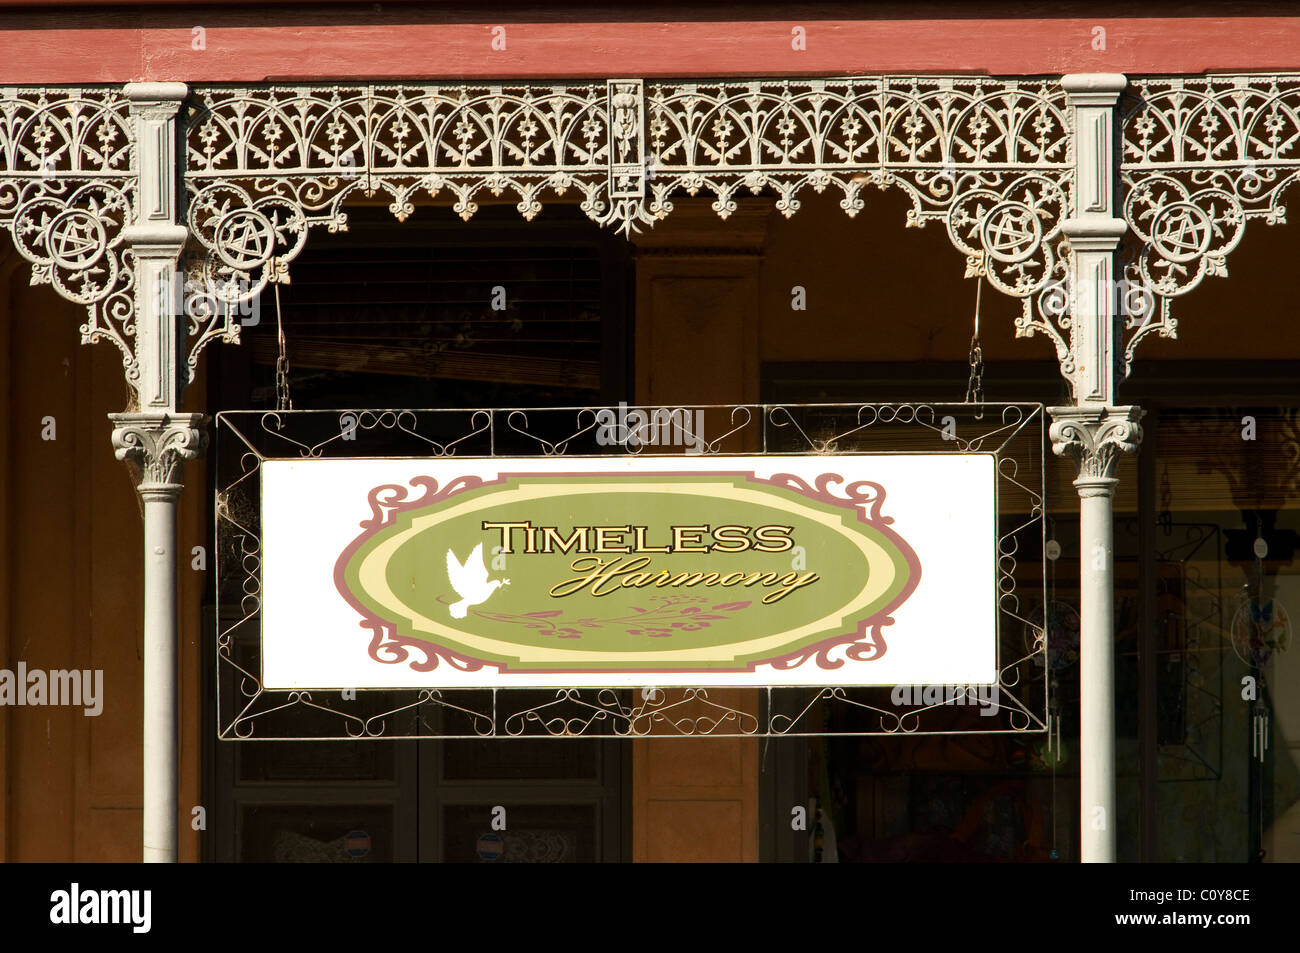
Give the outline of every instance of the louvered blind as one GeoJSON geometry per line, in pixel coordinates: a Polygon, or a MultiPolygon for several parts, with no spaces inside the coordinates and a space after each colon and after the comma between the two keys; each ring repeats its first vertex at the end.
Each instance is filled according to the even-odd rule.
{"type": "MultiPolygon", "coordinates": [[[[595,246],[548,244],[505,247],[338,247],[319,241],[294,262],[292,283],[281,290],[288,357],[293,368],[598,390],[600,383],[601,309],[601,264],[595,246]]],[[[273,365],[277,355],[272,294],[263,294],[261,327],[249,340],[255,362],[273,365]]]]}

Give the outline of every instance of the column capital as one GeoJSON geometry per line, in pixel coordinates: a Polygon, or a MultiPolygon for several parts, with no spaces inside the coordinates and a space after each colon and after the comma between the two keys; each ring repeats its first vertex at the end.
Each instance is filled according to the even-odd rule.
{"type": "Polygon", "coordinates": [[[178,478],[184,461],[198,457],[205,447],[207,417],[201,414],[142,413],[108,414],[114,426],[112,440],[116,458],[127,463],[136,474],[137,488],[143,497],[174,497],[182,490],[178,478]]]}
{"type": "Polygon", "coordinates": [[[1049,433],[1055,455],[1074,457],[1079,475],[1075,483],[1081,496],[1110,495],[1116,482],[1115,472],[1120,454],[1137,453],[1142,437],[1140,421],[1146,412],[1135,406],[1084,405],[1047,408],[1052,420],[1049,433]]]}

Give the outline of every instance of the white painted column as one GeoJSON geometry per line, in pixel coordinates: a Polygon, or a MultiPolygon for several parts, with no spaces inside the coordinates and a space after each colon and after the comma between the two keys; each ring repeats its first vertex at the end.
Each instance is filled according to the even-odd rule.
{"type": "Polygon", "coordinates": [[[1054,453],[1073,457],[1079,470],[1075,485],[1080,497],[1080,857],[1083,862],[1114,862],[1116,857],[1113,504],[1119,455],[1136,452],[1141,441],[1141,409],[1114,405],[1122,364],[1119,247],[1127,225],[1119,214],[1117,191],[1119,156],[1115,146],[1116,107],[1127,78],[1116,74],[1080,74],[1063,76],[1074,125],[1075,174],[1070,218],[1062,226],[1070,241],[1069,302],[1071,342],[1070,355],[1062,370],[1073,386],[1075,406],[1049,408],[1054,453]]]}
{"type": "Polygon", "coordinates": [[[143,658],[145,692],[143,738],[144,774],[143,809],[143,861],[148,862],[176,862],[178,812],[177,795],[177,613],[175,552],[176,534],[176,505],[181,487],[176,484],[162,484],[139,488],[144,507],[144,625],[143,658]]]}
{"type": "Polygon", "coordinates": [[[143,860],[147,862],[175,862],[177,853],[177,647],[178,637],[177,598],[176,507],[182,485],[174,481],[184,460],[197,456],[204,443],[203,416],[196,414],[127,413],[110,415],[114,425],[113,441],[116,457],[129,463],[139,473],[138,491],[144,504],[144,633],[143,640],[144,696],[143,752],[144,760],[143,860]]]}
{"type": "Polygon", "coordinates": [[[1118,479],[1102,477],[1082,477],[1074,482],[1080,497],[1081,581],[1080,673],[1082,683],[1089,687],[1080,694],[1080,764],[1081,842],[1081,859],[1085,862],[1115,862],[1117,850],[1115,815],[1116,794],[1114,663],[1113,497],[1118,479]]]}
{"type": "Polygon", "coordinates": [[[1050,431],[1054,452],[1075,457],[1080,473],[1074,483],[1080,497],[1080,859],[1085,862],[1114,862],[1116,858],[1115,795],[1115,753],[1113,496],[1118,480],[1114,475],[1120,454],[1137,452],[1141,437],[1139,408],[1106,406],[1049,407],[1053,420],[1050,431]]]}
{"type": "Polygon", "coordinates": [[[180,218],[180,166],[183,156],[178,148],[177,114],[188,88],[177,83],[142,83],[126,85],[136,132],[137,187],[134,220],[123,232],[135,255],[135,354],[139,377],[132,381],[138,401],[134,412],[111,415],[115,455],[133,468],[144,510],[144,590],[143,861],[174,862],[177,858],[178,803],[177,746],[177,503],[182,486],[177,479],[183,462],[200,454],[205,441],[204,415],[176,413],[187,374],[183,358],[186,328],[178,293],[178,264],[188,233],[180,218]]]}

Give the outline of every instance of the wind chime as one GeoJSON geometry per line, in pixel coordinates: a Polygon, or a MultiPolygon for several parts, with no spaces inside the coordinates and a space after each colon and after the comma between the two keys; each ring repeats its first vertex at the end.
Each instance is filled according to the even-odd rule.
{"type": "Polygon", "coordinates": [[[1291,626],[1288,612],[1279,599],[1266,593],[1267,578],[1264,563],[1269,553],[1269,545],[1264,537],[1262,516],[1256,512],[1256,537],[1253,544],[1254,566],[1238,597],[1238,604],[1231,626],[1231,639],[1234,651],[1242,662],[1263,675],[1263,670],[1274,654],[1285,651],[1290,645],[1291,626]]]}
{"type": "Polygon", "coordinates": [[[292,405],[289,387],[289,363],[287,355],[286,339],[283,328],[280,295],[280,284],[277,280],[274,284],[274,293],[276,312],[277,338],[278,349],[276,365],[276,411],[287,411],[292,410],[292,405]]]}

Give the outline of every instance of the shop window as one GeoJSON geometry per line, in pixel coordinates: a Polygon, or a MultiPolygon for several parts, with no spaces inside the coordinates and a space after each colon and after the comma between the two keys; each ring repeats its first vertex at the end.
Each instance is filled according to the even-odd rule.
{"type": "MultiPolygon", "coordinates": [[[[523,224],[511,208],[484,208],[470,225],[449,218],[445,227],[430,221],[447,210],[426,209],[398,228],[383,209],[351,209],[348,232],[315,236],[293,265],[293,282],[278,289],[267,289],[239,347],[209,350],[209,409],[275,409],[279,326],[283,326],[290,398],[294,409],[573,406],[627,399],[630,363],[627,351],[629,250],[626,242],[591,223],[577,210],[556,207],[541,221],[523,224]]],[[[211,741],[209,783],[216,803],[209,842],[212,859],[273,861],[438,860],[574,861],[622,859],[626,848],[626,744],[591,739],[467,741],[211,741]],[[491,821],[496,807],[508,811],[509,826],[496,843],[491,821]]],[[[321,735],[320,724],[339,716],[302,706],[276,716],[281,738],[321,735]]],[[[362,692],[351,705],[357,714],[376,714],[398,707],[386,693],[362,692]]],[[[258,671],[248,645],[234,644],[231,655],[249,671],[258,671]]],[[[244,594],[236,578],[222,604],[239,608],[244,594]]],[[[222,711],[236,711],[247,699],[224,698],[222,711]]],[[[382,453],[384,434],[368,438],[367,449],[382,453]]]]}

